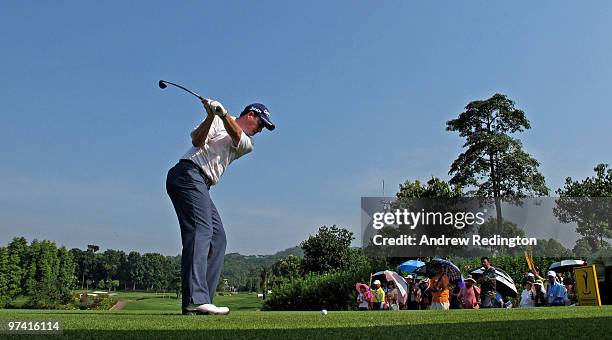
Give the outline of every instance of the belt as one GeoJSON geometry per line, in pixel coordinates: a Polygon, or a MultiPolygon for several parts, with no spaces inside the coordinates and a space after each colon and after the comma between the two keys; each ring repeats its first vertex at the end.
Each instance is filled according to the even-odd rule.
{"type": "Polygon", "coordinates": [[[203,178],[205,183],[209,190],[213,183],[204,172],[199,165],[197,165],[194,161],[187,159],[180,159],[179,163],[185,163],[190,164],[196,167],[203,178]]]}

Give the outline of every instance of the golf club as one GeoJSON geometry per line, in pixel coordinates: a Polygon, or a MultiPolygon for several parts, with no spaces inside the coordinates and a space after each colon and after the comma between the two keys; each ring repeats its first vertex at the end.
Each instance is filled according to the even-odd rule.
{"type": "MultiPolygon", "coordinates": [[[[205,98],[180,85],[170,82],[163,80],[159,80],[158,85],[161,89],[163,89],[167,88],[167,84],[169,84],[179,88],[195,96],[202,102],[211,102],[211,99],[205,98]]],[[[218,106],[213,109],[217,111],[217,112],[221,111],[220,106],[219,108],[218,106]]]]}
{"type": "Polygon", "coordinates": [[[201,101],[206,99],[205,98],[180,85],[170,82],[163,80],[159,80],[158,84],[161,89],[163,89],[167,88],[167,84],[169,84],[179,88],[195,96],[201,100],[201,101]]]}

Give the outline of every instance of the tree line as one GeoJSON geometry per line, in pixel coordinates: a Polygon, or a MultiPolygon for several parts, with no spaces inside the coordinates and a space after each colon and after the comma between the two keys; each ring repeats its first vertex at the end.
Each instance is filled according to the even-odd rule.
{"type": "MultiPolygon", "coordinates": [[[[11,303],[18,297],[27,299],[24,307],[39,308],[57,308],[70,303],[75,298],[73,290],[104,290],[109,292],[117,290],[131,290],[173,292],[179,298],[181,293],[181,256],[167,256],[157,253],[140,253],[136,251],[127,252],[110,249],[101,252],[99,245],[89,244],[86,249],[59,247],[55,242],[44,240],[34,240],[30,243],[23,237],[16,237],[5,247],[0,247],[0,308],[11,307],[11,303]]],[[[302,251],[298,246],[270,255],[254,255],[246,256],[235,253],[227,254],[221,282],[217,290],[248,291],[259,291],[263,290],[262,268],[269,268],[277,261],[291,254],[302,256],[302,251]]]]}
{"type": "Polygon", "coordinates": [[[25,238],[19,237],[12,240],[7,247],[0,247],[0,307],[4,307],[18,296],[26,296],[28,300],[27,307],[53,308],[70,302],[75,281],[75,265],[72,254],[63,246],[58,248],[55,242],[33,240],[29,246],[25,238]]]}
{"type": "Polygon", "coordinates": [[[41,308],[54,308],[69,304],[73,298],[73,289],[97,289],[110,291],[118,289],[156,291],[172,291],[179,296],[181,291],[180,256],[165,256],[158,253],[147,253],[143,254],[133,251],[127,254],[123,251],[108,249],[101,253],[98,245],[88,245],[86,250],[75,248],[68,250],[65,246],[58,247],[56,243],[48,240],[33,240],[29,245],[25,237],[16,237],[5,247],[0,247],[0,308],[8,306],[18,297],[27,298],[26,307],[41,308]]]}
{"type": "Polygon", "coordinates": [[[141,254],[137,251],[125,252],[121,250],[108,249],[103,252],[99,252],[99,245],[88,245],[86,250],[75,248],[70,250],[75,262],[75,274],[80,289],[88,289],[93,288],[111,290],[121,289],[126,290],[172,291],[180,295],[180,256],[165,256],[158,253],[149,253],[141,254]]]}

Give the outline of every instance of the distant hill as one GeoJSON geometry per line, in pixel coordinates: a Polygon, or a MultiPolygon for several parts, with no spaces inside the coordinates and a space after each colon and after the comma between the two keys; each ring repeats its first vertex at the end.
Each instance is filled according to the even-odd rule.
{"type": "Polygon", "coordinates": [[[259,291],[260,272],[262,267],[270,267],[277,261],[290,255],[294,255],[303,258],[304,253],[300,247],[297,246],[283,250],[271,255],[242,255],[238,253],[229,253],[225,255],[223,271],[221,275],[221,279],[227,279],[229,284],[236,287],[240,291],[259,291]]]}

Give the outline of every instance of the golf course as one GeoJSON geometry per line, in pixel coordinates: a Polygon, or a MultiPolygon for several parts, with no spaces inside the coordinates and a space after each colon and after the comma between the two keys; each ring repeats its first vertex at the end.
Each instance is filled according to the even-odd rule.
{"type": "Polygon", "coordinates": [[[369,338],[403,336],[432,337],[436,334],[443,334],[449,338],[462,338],[477,334],[495,337],[534,337],[549,336],[605,338],[612,330],[612,307],[573,307],[551,308],[430,311],[383,311],[377,312],[331,311],[325,316],[317,311],[289,312],[266,312],[258,310],[262,301],[253,294],[240,294],[229,296],[218,296],[214,302],[229,306],[233,311],[227,316],[184,316],[180,314],[180,301],[168,295],[145,293],[119,293],[118,297],[127,302],[124,309],[107,311],[0,309],[0,319],[32,319],[61,321],[64,335],[73,338],[111,338],[128,337],[138,339],[158,339],[213,338],[219,339],[254,338],[319,338],[324,337],[369,338]]]}

